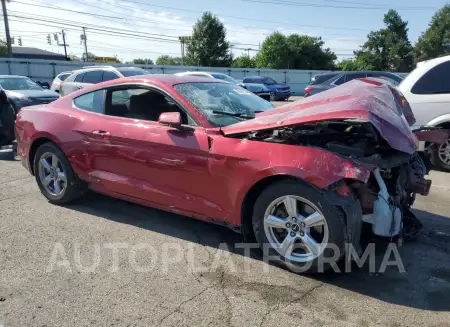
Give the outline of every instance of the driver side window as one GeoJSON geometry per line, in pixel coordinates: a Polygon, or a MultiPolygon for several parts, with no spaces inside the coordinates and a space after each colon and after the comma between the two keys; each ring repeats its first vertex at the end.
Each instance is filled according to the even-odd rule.
{"type": "Polygon", "coordinates": [[[152,121],[157,122],[161,113],[168,112],[179,112],[182,119],[182,124],[187,125],[196,125],[195,123],[178,104],[166,95],[159,91],[145,88],[133,87],[128,88],[114,89],[108,90],[106,98],[105,109],[105,114],[111,116],[152,121]]]}

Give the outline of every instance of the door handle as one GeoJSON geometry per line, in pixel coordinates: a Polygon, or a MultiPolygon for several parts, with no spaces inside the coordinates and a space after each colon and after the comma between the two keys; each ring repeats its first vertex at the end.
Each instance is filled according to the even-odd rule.
{"type": "Polygon", "coordinates": [[[103,138],[104,139],[108,139],[110,137],[110,133],[106,131],[100,130],[96,130],[92,132],[93,135],[99,137],[103,138]]]}

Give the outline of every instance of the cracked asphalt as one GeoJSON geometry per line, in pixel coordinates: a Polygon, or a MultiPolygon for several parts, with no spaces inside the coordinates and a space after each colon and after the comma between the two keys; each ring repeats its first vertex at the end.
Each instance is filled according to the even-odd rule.
{"type": "MultiPolygon", "coordinates": [[[[0,153],[0,327],[45,326],[240,326],[245,327],[262,326],[450,326],[450,178],[449,174],[432,171],[433,186],[429,197],[418,197],[414,211],[423,221],[426,230],[417,241],[405,244],[399,250],[406,273],[400,273],[397,266],[389,266],[384,273],[370,273],[367,266],[354,268],[351,273],[303,276],[263,262],[259,251],[253,249],[249,258],[234,244],[242,242],[240,236],[224,228],[176,215],[91,193],[75,204],[64,207],[50,205],[40,193],[32,176],[6,153],[0,153]]],[[[377,246],[377,268],[383,258],[383,244],[377,246]]]]}

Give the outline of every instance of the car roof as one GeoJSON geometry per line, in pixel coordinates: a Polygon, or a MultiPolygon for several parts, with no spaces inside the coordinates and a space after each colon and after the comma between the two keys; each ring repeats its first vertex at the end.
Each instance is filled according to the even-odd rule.
{"type": "MultiPolygon", "coordinates": [[[[159,74],[153,74],[149,75],[138,75],[126,77],[121,78],[99,83],[91,85],[81,90],[85,90],[88,92],[81,92],[80,94],[88,93],[97,89],[118,85],[127,84],[131,84],[135,83],[138,84],[147,83],[157,85],[163,85],[171,87],[178,84],[191,83],[216,83],[231,84],[226,81],[204,77],[185,75],[159,74]]],[[[75,92],[77,97],[79,92],[75,92]]]]}

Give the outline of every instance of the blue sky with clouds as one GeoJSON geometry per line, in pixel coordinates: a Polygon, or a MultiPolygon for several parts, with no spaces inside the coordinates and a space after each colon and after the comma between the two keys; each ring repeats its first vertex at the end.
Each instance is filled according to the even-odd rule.
{"type": "MultiPolygon", "coordinates": [[[[409,22],[410,38],[413,43],[427,27],[433,14],[447,2],[443,0],[429,0],[425,2],[401,0],[379,0],[224,0],[220,1],[204,0],[183,1],[179,0],[49,0],[14,0],[7,5],[12,15],[11,28],[13,36],[22,36],[24,46],[34,46],[62,53],[62,49],[54,44],[48,46],[45,33],[55,32],[64,27],[63,23],[49,23],[50,26],[37,25],[37,21],[26,20],[15,16],[56,19],[60,19],[88,26],[93,25],[132,31],[139,33],[161,35],[165,38],[175,40],[176,36],[190,34],[192,24],[200,17],[201,13],[208,10],[219,16],[227,28],[229,40],[237,45],[233,51],[236,56],[244,52],[239,48],[248,48],[257,49],[259,43],[269,34],[274,31],[322,36],[328,46],[342,58],[350,56],[357,47],[364,42],[366,35],[372,30],[381,28],[383,16],[389,8],[396,9],[404,19],[409,22]],[[98,17],[82,13],[98,14],[119,18],[98,17]]],[[[124,60],[140,57],[156,59],[160,54],[180,55],[180,45],[175,42],[168,42],[153,40],[139,40],[122,36],[106,36],[87,28],[89,51],[99,55],[110,56],[115,55],[124,60]]],[[[70,52],[79,55],[82,51],[82,46],[79,41],[80,27],[72,26],[67,32],[70,52]]]]}

